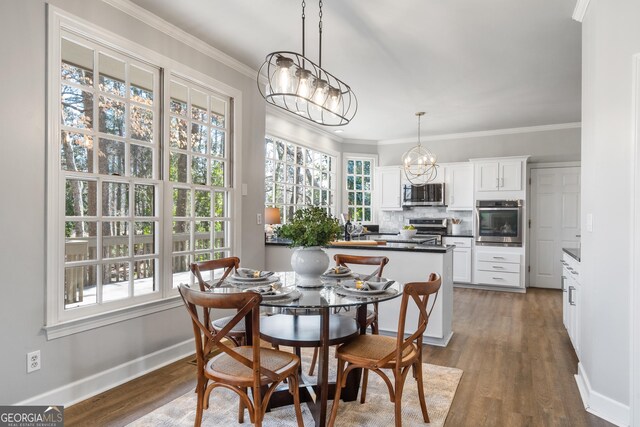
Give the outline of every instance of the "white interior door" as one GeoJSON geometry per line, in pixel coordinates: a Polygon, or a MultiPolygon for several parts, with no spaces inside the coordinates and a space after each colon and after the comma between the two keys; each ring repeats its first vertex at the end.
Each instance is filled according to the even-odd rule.
{"type": "Polygon", "coordinates": [[[562,266],[560,262],[563,247],[575,248],[579,246],[580,222],[580,167],[564,167],[562,168],[544,168],[531,170],[531,202],[530,217],[531,223],[529,244],[530,252],[530,270],[529,284],[533,287],[555,288],[560,289],[562,266]]]}

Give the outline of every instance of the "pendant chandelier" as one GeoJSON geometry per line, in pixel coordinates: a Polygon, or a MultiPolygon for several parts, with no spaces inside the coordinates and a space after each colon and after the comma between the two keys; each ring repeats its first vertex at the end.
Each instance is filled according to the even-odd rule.
{"type": "Polygon", "coordinates": [[[417,112],[416,115],[418,118],[418,140],[417,145],[406,152],[402,156],[402,163],[406,178],[413,186],[423,186],[428,183],[433,181],[437,176],[437,158],[430,150],[422,146],[420,140],[421,118],[426,112],[417,112]]]}
{"type": "Polygon", "coordinates": [[[325,70],[321,67],[322,49],[322,0],[319,1],[319,56],[317,65],[305,56],[305,1],[302,0],[302,54],[286,51],[278,51],[268,54],[258,73],[258,88],[264,99],[269,103],[311,121],[327,126],[340,126],[348,124],[356,114],[357,108],[357,99],[349,86],[325,70]],[[264,72],[268,81],[265,87],[260,83],[260,76],[264,72]]]}

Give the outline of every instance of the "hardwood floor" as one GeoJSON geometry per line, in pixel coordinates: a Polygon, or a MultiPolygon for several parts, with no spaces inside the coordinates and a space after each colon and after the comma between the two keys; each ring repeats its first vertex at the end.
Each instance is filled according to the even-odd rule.
{"type": "MultiPolygon", "coordinates": [[[[562,322],[561,291],[531,289],[525,294],[517,294],[456,288],[454,292],[454,336],[446,348],[425,347],[425,362],[461,368],[464,373],[447,419],[446,426],[612,426],[584,410],[574,378],[577,366],[577,360],[562,322]]],[[[65,409],[65,420],[67,426],[117,426],[124,425],[183,394],[195,387],[194,366],[188,363],[192,358],[187,358],[65,409]]]]}

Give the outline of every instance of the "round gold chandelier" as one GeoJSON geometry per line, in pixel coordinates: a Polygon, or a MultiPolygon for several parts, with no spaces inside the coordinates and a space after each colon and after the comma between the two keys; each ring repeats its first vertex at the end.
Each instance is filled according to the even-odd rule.
{"type": "Polygon", "coordinates": [[[425,115],[425,112],[417,112],[416,115],[418,118],[418,140],[417,145],[406,152],[402,156],[402,163],[405,175],[408,181],[415,186],[423,186],[435,180],[437,176],[437,158],[435,154],[427,148],[423,147],[420,140],[421,121],[421,117],[425,115]]]}

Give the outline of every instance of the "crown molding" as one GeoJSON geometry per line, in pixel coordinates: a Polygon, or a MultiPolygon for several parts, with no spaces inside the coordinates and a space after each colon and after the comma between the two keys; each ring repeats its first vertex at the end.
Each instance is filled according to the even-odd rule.
{"type": "Polygon", "coordinates": [[[334,133],[325,130],[312,124],[307,120],[296,116],[270,104],[266,103],[266,113],[273,116],[293,124],[299,127],[305,128],[310,131],[319,134],[339,143],[344,142],[344,138],[340,137],[334,133]]]}
{"type": "MultiPolygon", "coordinates": [[[[472,138],[501,135],[527,133],[559,130],[566,129],[581,128],[581,122],[575,122],[573,123],[569,123],[537,126],[514,128],[470,132],[438,135],[427,136],[421,138],[421,141],[433,141],[457,139],[472,138]]],[[[390,145],[408,143],[412,143],[416,141],[415,137],[410,138],[392,139],[378,141],[377,145],[390,145]]]]}
{"type": "Polygon", "coordinates": [[[239,61],[198,38],[128,0],[102,0],[103,2],[164,33],[192,48],[233,69],[248,77],[255,79],[258,74],[258,71],[239,61]]]}
{"type": "Polygon", "coordinates": [[[572,17],[575,21],[582,23],[589,5],[590,1],[591,0],[577,0],[577,2],[573,12],[572,17]]]}

